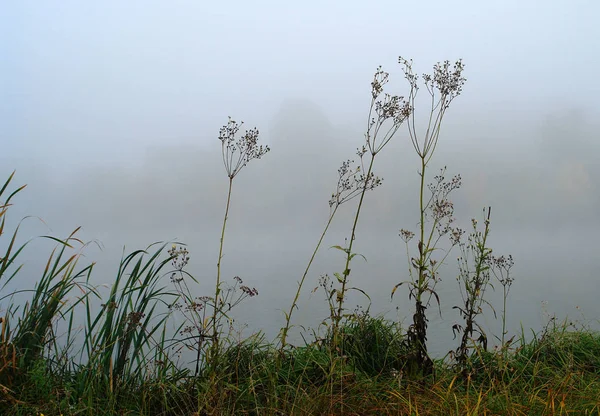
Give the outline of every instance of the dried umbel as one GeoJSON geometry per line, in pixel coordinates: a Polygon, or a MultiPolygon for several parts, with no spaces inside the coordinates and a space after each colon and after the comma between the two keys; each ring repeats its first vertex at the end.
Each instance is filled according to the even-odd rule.
{"type": "Polygon", "coordinates": [[[434,95],[435,90],[439,91],[440,96],[445,104],[447,105],[455,98],[460,95],[466,80],[462,75],[464,69],[464,65],[460,59],[451,66],[449,61],[447,60],[442,63],[438,63],[434,66],[432,75],[424,74],[423,77],[425,84],[430,94],[434,95]]]}
{"type": "Polygon", "coordinates": [[[366,147],[363,147],[363,152],[358,151],[361,158],[367,148],[375,156],[390,141],[404,121],[408,118],[412,111],[412,106],[401,96],[391,95],[385,92],[381,98],[385,85],[388,81],[389,73],[383,71],[380,65],[375,72],[373,83],[371,83],[372,89],[371,93],[372,97],[371,107],[369,113],[368,125],[366,135],[366,147]],[[392,123],[382,137],[380,135],[382,128],[388,121],[392,123]]]}
{"type": "Polygon", "coordinates": [[[235,276],[233,279],[235,280],[236,284],[240,284],[239,289],[246,295],[250,297],[253,297],[258,295],[258,290],[255,288],[251,288],[245,285],[243,285],[243,281],[239,276],[235,276]]]}
{"type": "MultiPolygon", "coordinates": [[[[462,74],[464,70],[464,64],[460,58],[452,66],[448,60],[443,62],[439,62],[434,65],[432,74],[423,74],[422,76],[425,86],[432,98],[434,105],[434,111],[438,105],[448,105],[451,101],[462,93],[462,89],[466,81],[462,74]]],[[[414,74],[412,67],[412,60],[408,60],[400,56],[398,61],[403,67],[405,76],[412,90],[411,96],[415,95],[419,88],[418,83],[418,75],[414,74]]]]}
{"type": "Polygon", "coordinates": [[[510,271],[514,265],[514,261],[512,255],[505,256],[504,255],[497,257],[491,255],[489,264],[497,279],[502,286],[511,286],[514,280],[514,278],[510,276],[510,271]]]}
{"type": "Polygon", "coordinates": [[[369,176],[362,174],[362,170],[361,166],[356,166],[355,168],[351,168],[352,160],[343,161],[338,171],[339,176],[336,191],[332,196],[329,202],[330,207],[338,206],[353,199],[361,194],[363,189],[372,190],[381,185],[383,179],[376,176],[372,173],[369,176]]]}
{"type": "Polygon", "coordinates": [[[402,240],[406,243],[407,243],[415,236],[414,232],[405,229],[401,229],[399,234],[402,240]]]}
{"type": "Polygon", "coordinates": [[[415,101],[419,89],[418,76],[413,71],[411,61],[399,56],[399,62],[403,67],[403,71],[410,86],[410,93],[407,101],[409,107],[413,110],[408,120],[408,128],[413,146],[418,155],[427,162],[431,159],[432,154],[437,144],[443,119],[446,111],[449,107],[451,102],[462,93],[462,89],[467,79],[463,77],[464,65],[459,58],[452,66],[448,60],[434,65],[432,74],[422,74],[423,82],[431,98],[430,114],[426,132],[423,138],[419,138],[416,132],[414,113],[415,101]]]}
{"type": "Polygon", "coordinates": [[[223,289],[223,294],[219,301],[219,308],[221,308],[221,312],[229,312],[246,298],[258,296],[259,293],[257,289],[243,284],[243,280],[238,276],[234,276],[234,285],[229,285],[223,289]]]}
{"type": "Polygon", "coordinates": [[[172,265],[176,271],[182,271],[188,263],[190,258],[187,248],[181,246],[178,248],[174,243],[168,251],[169,256],[171,257],[171,261],[172,265]]]}
{"type": "Polygon", "coordinates": [[[243,123],[238,123],[230,117],[228,123],[220,129],[219,135],[219,139],[222,143],[222,154],[223,160],[228,177],[232,179],[253,159],[259,159],[271,150],[268,146],[258,145],[259,132],[257,128],[246,130],[242,136],[236,139],[236,137],[243,123]]]}

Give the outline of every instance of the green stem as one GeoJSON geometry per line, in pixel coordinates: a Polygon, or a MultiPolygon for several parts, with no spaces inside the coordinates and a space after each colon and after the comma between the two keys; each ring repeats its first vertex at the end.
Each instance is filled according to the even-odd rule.
{"type": "Polygon", "coordinates": [[[426,163],[424,155],[421,158],[421,170],[420,193],[420,238],[419,242],[420,246],[419,251],[420,256],[419,259],[419,275],[418,280],[417,301],[421,303],[421,298],[424,291],[423,285],[424,281],[424,270],[426,251],[424,240],[425,234],[425,217],[424,196],[426,163]]]}
{"type": "MultiPolygon", "coordinates": [[[[491,252],[487,247],[487,240],[489,231],[491,207],[488,212],[488,216],[485,222],[485,228],[482,239],[476,243],[475,252],[476,257],[475,274],[472,282],[473,286],[470,284],[468,270],[465,282],[465,288],[469,302],[466,306],[468,313],[466,317],[466,323],[461,342],[460,353],[460,359],[464,366],[466,362],[467,356],[467,345],[469,338],[473,336],[475,320],[476,316],[479,315],[485,288],[487,281],[483,275],[486,262],[491,252]]],[[[477,233],[477,229],[474,227],[474,233],[477,233]]]]}
{"type": "Polygon", "coordinates": [[[311,266],[314,260],[322,242],[325,236],[337,210],[339,208],[339,204],[336,204],[321,235],[303,274],[298,286],[294,299],[287,315],[286,316],[286,326],[282,329],[281,338],[280,352],[284,352],[283,351],[286,345],[287,336],[290,326],[292,315],[294,310],[297,306],[297,302],[299,298],[304,282],[311,266]]]}
{"type": "Polygon", "coordinates": [[[337,345],[337,334],[342,314],[343,308],[344,297],[346,289],[346,285],[350,271],[349,267],[352,256],[352,249],[355,238],[355,234],[362,205],[367,188],[369,179],[373,168],[374,160],[376,154],[371,153],[371,159],[364,185],[358,205],[352,229],[351,237],[347,252],[346,262],[343,273],[343,278],[341,290],[337,297],[338,309],[333,323],[334,345],[337,345]]]}
{"type": "Polygon", "coordinates": [[[418,269],[418,279],[415,300],[415,314],[413,318],[413,323],[415,331],[415,345],[418,359],[417,363],[421,370],[428,372],[431,371],[431,361],[428,357],[427,352],[427,348],[425,344],[427,327],[425,315],[425,308],[422,303],[422,296],[426,291],[428,283],[425,278],[426,262],[426,258],[429,252],[429,247],[425,245],[425,211],[426,207],[424,202],[426,161],[427,152],[420,155],[421,159],[421,172],[419,203],[420,205],[420,239],[418,245],[419,254],[418,269]]]}
{"type": "Polygon", "coordinates": [[[504,284],[503,289],[503,306],[502,327],[502,350],[504,351],[505,343],[505,339],[506,329],[505,331],[506,325],[506,304],[507,294],[506,287],[504,284]]]}
{"type": "Polygon", "coordinates": [[[220,287],[221,279],[221,260],[223,256],[223,252],[224,238],[230,205],[232,188],[233,177],[229,177],[229,186],[226,207],[222,228],[219,253],[217,267],[217,275],[215,291],[214,306],[214,310],[212,319],[213,331],[213,337],[212,360],[213,368],[215,368],[219,349],[219,338],[217,320],[217,316],[220,309],[219,306],[219,296],[221,291],[220,287]]]}

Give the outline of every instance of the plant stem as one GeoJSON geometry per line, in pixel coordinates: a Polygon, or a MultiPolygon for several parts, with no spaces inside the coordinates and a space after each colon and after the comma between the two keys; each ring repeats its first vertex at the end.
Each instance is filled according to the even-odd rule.
{"type": "Polygon", "coordinates": [[[233,177],[229,177],[229,183],[227,200],[220,241],[220,246],[217,267],[217,275],[215,291],[214,310],[212,319],[213,331],[213,341],[211,361],[214,369],[216,368],[216,364],[219,347],[219,338],[217,321],[217,317],[219,310],[219,296],[221,291],[220,287],[221,277],[221,262],[223,255],[224,238],[230,205],[233,180],[233,177]]]}
{"type": "Polygon", "coordinates": [[[352,229],[351,237],[347,252],[346,262],[343,273],[343,278],[341,292],[337,294],[338,308],[333,324],[334,345],[337,345],[337,334],[342,313],[347,280],[351,270],[349,268],[352,257],[352,249],[355,238],[355,234],[362,205],[366,191],[367,191],[368,183],[372,170],[376,153],[371,153],[371,159],[365,180],[364,185],[358,205],[352,229]]]}
{"type": "Polygon", "coordinates": [[[419,200],[420,208],[420,239],[418,245],[419,252],[418,271],[418,280],[415,301],[415,313],[413,319],[414,332],[413,347],[416,347],[417,364],[425,373],[429,373],[432,366],[431,360],[428,357],[426,344],[427,322],[425,314],[426,308],[422,302],[422,296],[427,288],[427,282],[425,281],[426,257],[429,251],[429,246],[425,247],[425,205],[424,201],[425,181],[425,174],[427,163],[427,153],[420,154],[421,160],[421,175],[419,200]]]}
{"type": "Polygon", "coordinates": [[[336,204],[334,210],[333,210],[313,252],[300,281],[294,299],[287,315],[286,316],[286,326],[282,329],[281,338],[280,352],[284,352],[283,351],[286,345],[287,336],[290,326],[292,315],[294,310],[297,306],[297,302],[306,277],[313,262],[324,238],[339,206],[339,204],[336,204]]]}
{"type": "MultiPolygon", "coordinates": [[[[465,319],[466,322],[461,341],[458,357],[457,357],[466,372],[466,364],[468,356],[468,345],[469,338],[473,336],[476,316],[480,314],[480,309],[488,279],[484,274],[488,257],[491,253],[491,250],[487,248],[487,240],[489,233],[491,206],[488,211],[484,232],[481,240],[478,240],[476,228],[474,231],[475,245],[473,248],[475,255],[475,274],[472,281],[469,280],[468,269],[465,278],[465,290],[467,293],[467,303],[465,307],[466,314],[465,319]]],[[[467,375],[465,371],[464,375],[467,375]]]]}
{"type": "Polygon", "coordinates": [[[506,285],[503,285],[503,306],[502,327],[502,349],[504,350],[505,345],[506,325],[506,306],[507,294],[506,285]]]}
{"type": "Polygon", "coordinates": [[[419,273],[417,299],[418,302],[421,302],[421,298],[423,291],[424,271],[425,259],[426,251],[424,246],[425,226],[424,219],[425,221],[424,193],[425,181],[425,177],[426,163],[424,155],[421,158],[421,170],[420,193],[420,238],[419,242],[420,246],[419,251],[420,256],[419,263],[419,273]]]}

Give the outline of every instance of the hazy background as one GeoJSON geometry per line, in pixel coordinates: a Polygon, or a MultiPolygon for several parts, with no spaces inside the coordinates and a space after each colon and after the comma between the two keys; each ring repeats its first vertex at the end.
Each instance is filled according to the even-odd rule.
{"type": "MultiPolygon", "coordinates": [[[[202,281],[197,295],[212,293],[227,180],[221,160],[218,131],[229,115],[261,130],[261,141],[273,149],[263,160],[251,162],[235,181],[223,263],[224,277],[238,275],[261,292],[239,309],[238,320],[273,337],[284,321],[280,310],[289,306],[295,287],[326,220],[340,162],[353,156],[363,140],[373,72],[380,63],[391,74],[390,93],[408,93],[397,57],[413,58],[416,73],[429,72],[436,61],[464,59],[467,85],[447,113],[437,153],[431,163],[431,173],[447,164],[449,174],[462,173],[464,187],[454,195],[457,218],[466,229],[484,206],[493,205],[491,245],[497,253],[513,254],[516,264],[508,317],[511,331],[520,331],[519,324],[539,329],[547,312],[581,319],[578,305],[589,320],[600,316],[597,264],[600,198],[599,30],[597,25],[600,3],[589,1],[420,2],[276,2],[127,1],[77,2],[8,1],[0,3],[0,182],[17,168],[15,184],[28,183],[10,214],[12,228],[23,215],[41,216],[55,236],[63,237],[81,224],[83,240],[99,240],[104,248],[89,247],[85,259],[98,262],[93,282],[111,283],[124,246],[131,251],[157,241],[176,239],[187,243],[192,256],[188,270],[202,281]]],[[[375,310],[403,320],[412,313],[404,290],[390,303],[390,289],[406,276],[407,265],[399,228],[415,228],[418,217],[418,163],[404,127],[376,161],[376,174],[385,178],[383,186],[367,196],[354,249],[365,255],[369,262],[354,261],[351,282],[370,292],[375,310]]],[[[310,294],[320,276],[343,268],[341,253],[326,248],[349,237],[353,205],[345,205],[337,218],[308,279],[294,323],[315,327],[328,313],[323,293],[310,294]]],[[[450,326],[458,317],[450,307],[457,302],[455,255],[450,255],[439,289],[445,311],[442,319],[431,310],[431,351],[443,353],[452,347],[450,326]]],[[[37,279],[52,245],[36,241],[22,258],[26,266],[15,285],[29,289],[37,279]]],[[[40,221],[28,220],[22,228],[21,241],[50,231],[40,221]]],[[[353,308],[359,298],[351,298],[347,305],[353,308]]]]}

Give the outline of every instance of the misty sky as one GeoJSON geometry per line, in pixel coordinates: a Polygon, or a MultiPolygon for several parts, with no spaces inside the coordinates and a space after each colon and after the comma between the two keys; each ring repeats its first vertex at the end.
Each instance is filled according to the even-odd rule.
{"type": "MultiPolygon", "coordinates": [[[[390,93],[402,95],[409,92],[397,56],[413,58],[416,73],[429,72],[436,61],[464,59],[467,85],[447,113],[432,172],[447,164],[449,174],[462,173],[464,186],[455,197],[457,218],[465,225],[487,205],[493,205],[492,240],[500,253],[512,253],[516,261],[515,305],[521,305],[521,316],[510,317],[514,325],[539,312],[542,299],[563,314],[581,303],[588,318],[598,318],[594,246],[600,229],[600,104],[600,30],[597,24],[600,8],[598,1],[520,1],[493,2],[309,1],[294,3],[276,1],[232,2],[171,1],[3,1],[0,6],[0,181],[17,168],[15,184],[29,184],[12,211],[14,221],[25,215],[41,216],[55,234],[64,235],[81,224],[85,240],[100,239],[105,251],[90,249],[89,260],[99,260],[100,281],[109,282],[124,245],[133,250],[159,240],[179,239],[191,245],[191,271],[206,277],[207,288],[213,279],[227,182],[221,162],[218,132],[229,116],[261,131],[261,140],[273,149],[263,160],[252,162],[236,181],[226,247],[225,273],[244,275],[260,289],[263,300],[255,306],[250,325],[276,327],[282,320],[277,308],[285,307],[329,212],[327,204],[340,162],[353,156],[363,137],[370,97],[370,82],[378,64],[390,73],[390,93]]],[[[353,278],[380,303],[376,310],[394,310],[388,294],[406,266],[398,230],[417,224],[417,162],[404,127],[377,161],[376,173],[384,178],[384,185],[368,196],[356,246],[370,261],[353,270],[353,278]]],[[[323,296],[308,296],[319,275],[339,268],[339,254],[323,249],[308,283],[299,318],[314,326],[325,312],[323,296]]],[[[352,209],[348,205],[335,222],[327,244],[342,244],[349,231],[352,209]]],[[[47,232],[45,225],[37,222],[24,229],[23,239],[47,232]]],[[[446,290],[450,300],[455,292],[454,268],[449,267],[446,290]]],[[[32,254],[31,264],[44,263],[32,254]]]]}

